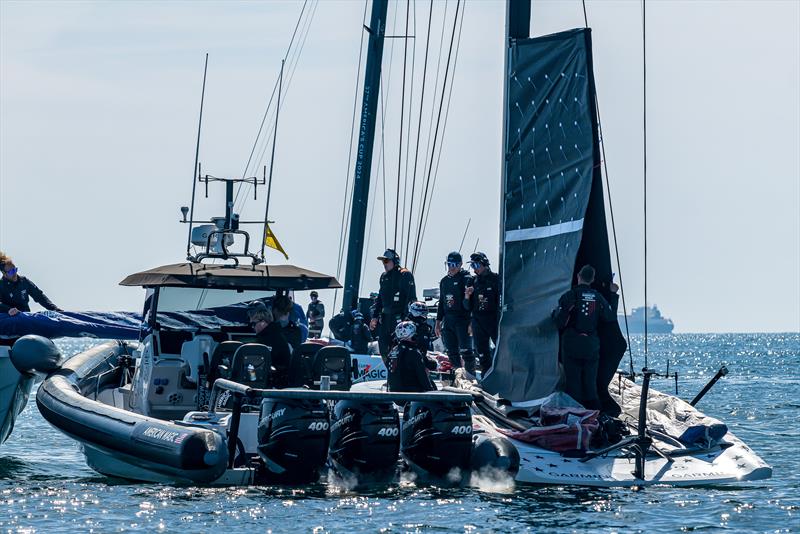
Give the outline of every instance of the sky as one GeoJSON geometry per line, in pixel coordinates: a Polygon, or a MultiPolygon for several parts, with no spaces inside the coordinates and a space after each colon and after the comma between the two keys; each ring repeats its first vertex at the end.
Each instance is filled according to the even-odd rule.
{"type": "MultiPolygon", "coordinates": [[[[301,8],[301,2],[21,2],[0,0],[0,248],[62,308],[77,310],[140,309],[143,291],[117,285],[128,273],[184,260],[187,227],[178,223],[181,205],[189,205],[204,57],[210,54],[199,159],[206,173],[241,177],[301,8]]],[[[800,331],[800,2],[788,1],[652,1],[647,3],[647,61],[648,297],[684,332],[800,331]]],[[[336,274],[348,161],[365,3],[327,0],[306,5],[307,36],[297,63],[289,62],[277,137],[270,219],[293,264],[336,274]]],[[[432,207],[415,274],[419,287],[435,287],[443,273],[446,253],[459,247],[468,223],[463,249],[470,253],[477,243],[496,265],[499,227],[503,70],[504,3],[467,0],[441,151],[432,207]]],[[[644,303],[642,139],[642,21],[639,1],[587,1],[587,19],[593,30],[595,72],[617,233],[624,293],[629,307],[644,303]]],[[[402,87],[403,39],[388,39],[384,53],[383,156],[376,147],[372,198],[377,200],[367,233],[362,294],[375,289],[382,266],[374,259],[393,239],[402,87]],[[383,171],[386,175],[387,212],[383,212],[383,171]]],[[[580,1],[534,2],[532,31],[536,36],[584,25],[580,1]]],[[[455,2],[436,1],[432,26],[431,69],[422,130],[430,129],[434,63],[443,75],[450,26],[446,27],[443,56],[438,55],[445,15],[451,25],[455,2]]],[[[417,45],[414,94],[408,84],[404,121],[418,104],[427,1],[411,6],[409,31],[417,45]]],[[[222,188],[211,188],[212,198],[197,201],[199,218],[222,213],[222,188]]],[[[404,34],[406,3],[390,3],[388,23],[394,35],[404,34]]],[[[242,209],[242,219],[263,219],[263,190],[242,209]]],[[[256,149],[257,169],[269,161],[269,144],[256,149]]],[[[271,250],[267,261],[280,264],[284,258],[271,250]]],[[[321,300],[333,303],[330,291],[321,300]]]]}

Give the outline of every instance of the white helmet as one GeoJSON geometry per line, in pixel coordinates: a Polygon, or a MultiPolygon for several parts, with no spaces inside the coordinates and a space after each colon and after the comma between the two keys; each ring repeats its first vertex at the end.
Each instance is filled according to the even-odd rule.
{"type": "Polygon", "coordinates": [[[421,301],[410,302],[408,310],[409,314],[413,317],[425,317],[427,314],[427,307],[425,303],[421,301]]]}
{"type": "Polygon", "coordinates": [[[395,331],[395,336],[398,341],[409,341],[413,338],[416,333],[416,326],[413,322],[409,321],[402,321],[396,326],[395,331]]]}

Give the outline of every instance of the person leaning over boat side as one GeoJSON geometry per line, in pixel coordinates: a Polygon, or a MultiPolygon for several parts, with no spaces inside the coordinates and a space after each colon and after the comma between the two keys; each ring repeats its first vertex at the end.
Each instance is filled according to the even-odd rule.
{"type": "Polygon", "coordinates": [[[394,250],[388,249],[377,259],[383,262],[384,270],[380,278],[378,295],[371,311],[372,315],[370,326],[372,330],[378,329],[378,343],[381,356],[386,364],[391,347],[391,340],[396,326],[403,318],[407,311],[409,303],[417,301],[414,276],[411,272],[400,266],[400,257],[394,250]]]}
{"type": "Polygon", "coordinates": [[[436,335],[441,337],[449,359],[454,368],[464,367],[470,374],[475,374],[475,356],[472,350],[472,341],[469,335],[470,311],[464,304],[465,289],[473,284],[473,278],[466,270],[462,269],[462,255],[457,252],[450,252],[446,258],[447,274],[441,280],[439,286],[439,297],[435,327],[436,335]]]}
{"type": "MultiPolygon", "coordinates": [[[[597,377],[600,354],[600,343],[598,335],[598,325],[599,321],[610,322],[617,320],[612,307],[601,294],[590,287],[595,277],[595,270],[591,265],[584,265],[577,275],[577,286],[564,293],[559,300],[559,306],[554,310],[552,315],[561,334],[561,353],[565,376],[565,392],[588,409],[600,409],[600,404],[597,387],[597,377]]],[[[615,295],[617,289],[615,285],[611,288],[615,295]]]]}
{"type": "Polygon", "coordinates": [[[280,325],[284,337],[289,344],[292,350],[296,350],[302,342],[302,332],[299,326],[294,322],[290,320],[290,315],[294,305],[292,299],[286,295],[277,295],[272,302],[272,308],[274,320],[280,325]]]}
{"type": "Polygon", "coordinates": [[[18,269],[10,257],[0,252],[0,270],[2,270],[2,278],[0,278],[0,313],[6,313],[11,317],[20,312],[30,312],[29,299],[31,298],[47,310],[60,312],[64,311],[58,307],[29,279],[18,274],[18,269]]]}
{"type": "Polygon", "coordinates": [[[323,303],[318,300],[318,292],[313,290],[310,294],[311,301],[308,305],[306,315],[309,327],[309,337],[314,338],[320,338],[324,326],[325,308],[323,303]]]}
{"type": "Polygon", "coordinates": [[[425,362],[426,358],[418,348],[415,338],[416,330],[415,324],[410,321],[401,321],[397,326],[394,333],[397,343],[392,349],[389,355],[387,367],[388,373],[388,386],[390,392],[421,392],[436,390],[427,373],[425,362]]]}
{"type": "Polygon", "coordinates": [[[488,372],[492,365],[492,356],[490,341],[496,346],[497,342],[501,292],[501,281],[499,275],[491,271],[489,259],[482,251],[470,255],[470,265],[475,273],[473,286],[466,286],[464,305],[472,313],[471,324],[473,338],[483,376],[488,372]]]}
{"type": "Polygon", "coordinates": [[[250,323],[256,334],[256,341],[271,348],[271,365],[275,370],[272,382],[275,388],[287,387],[288,382],[288,374],[291,357],[291,349],[283,334],[280,324],[274,320],[273,312],[261,301],[253,301],[248,306],[248,315],[250,323]]]}

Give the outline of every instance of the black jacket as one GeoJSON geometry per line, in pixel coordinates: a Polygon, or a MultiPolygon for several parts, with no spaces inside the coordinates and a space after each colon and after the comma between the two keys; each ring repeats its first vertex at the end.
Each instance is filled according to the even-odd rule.
{"type": "MultiPolygon", "coordinates": [[[[610,322],[616,321],[616,315],[613,307],[601,294],[587,285],[580,284],[562,295],[559,300],[559,306],[554,310],[552,315],[559,330],[572,332],[583,335],[596,336],[599,321],[610,322]]],[[[615,306],[618,297],[615,293],[612,298],[615,306]]]]}
{"type": "Polygon", "coordinates": [[[35,301],[48,310],[59,311],[59,309],[34,283],[25,277],[17,275],[17,281],[11,281],[5,278],[0,278],[0,313],[7,313],[10,309],[15,308],[23,312],[30,312],[29,299],[32,297],[35,301]]]}
{"type": "Polygon", "coordinates": [[[414,345],[406,342],[402,342],[393,348],[389,355],[388,376],[389,390],[393,392],[421,392],[436,390],[426,372],[426,366],[421,353],[414,345]]]}
{"type": "Polygon", "coordinates": [[[372,309],[372,317],[377,318],[383,315],[389,316],[398,321],[406,315],[409,303],[417,301],[414,277],[410,271],[396,267],[381,275],[378,296],[372,309]]]}
{"type": "Polygon", "coordinates": [[[437,309],[437,320],[439,321],[446,317],[460,317],[465,318],[469,317],[469,310],[464,304],[465,296],[465,288],[473,284],[473,278],[467,271],[462,269],[453,276],[447,275],[441,279],[439,286],[440,294],[437,309]]]}
{"type": "Polygon", "coordinates": [[[270,322],[261,332],[256,335],[257,342],[265,345],[271,348],[271,365],[276,369],[275,376],[273,381],[277,387],[285,387],[288,379],[288,374],[291,357],[291,352],[289,344],[285,338],[281,327],[278,322],[270,322]]]}
{"type": "Polygon", "coordinates": [[[502,293],[500,276],[496,273],[492,272],[487,269],[484,273],[473,277],[473,285],[474,289],[470,298],[465,298],[464,303],[465,307],[470,310],[474,316],[497,316],[500,310],[501,293],[502,293]]]}
{"type": "Polygon", "coordinates": [[[369,343],[372,339],[372,336],[368,326],[363,320],[358,320],[353,323],[351,330],[350,342],[352,351],[357,354],[368,354],[369,350],[369,343]]]}
{"type": "Polygon", "coordinates": [[[416,327],[416,333],[414,338],[417,348],[425,355],[427,351],[432,350],[432,344],[433,332],[425,317],[415,317],[410,315],[405,319],[415,323],[416,327]]]}

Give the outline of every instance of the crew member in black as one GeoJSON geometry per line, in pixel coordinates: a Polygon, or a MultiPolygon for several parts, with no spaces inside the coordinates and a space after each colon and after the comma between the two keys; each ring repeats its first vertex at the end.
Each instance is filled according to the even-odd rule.
{"type": "Polygon", "coordinates": [[[324,327],[325,308],[323,303],[318,300],[318,292],[313,290],[310,294],[311,301],[308,305],[306,315],[309,327],[309,337],[314,338],[319,338],[324,327]]]}
{"type": "Polygon", "coordinates": [[[470,311],[464,306],[465,289],[473,284],[473,279],[466,270],[462,269],[462,258],[459,252],[451,252],[446,259],[447,274],[440,282],[439,289],[440,290],[435,327],[436,334],[441,337],[449,359],[454,368],[462,367],[462,358],[464,368],[471,374],[475,374],[475,358],[472,348],[472,342],[469,335],[470,311]]]}
{"type": "Polygon", "coordinates": [[[11,258],[0,252],[0,270],[2,270],[2,278],[0,278],[0,312],[13,316],[20,312],[30,312],[29,299],[31,298],[47,310],[56,311],[64,311],[59,308],[29,279],[18,274],[18,269],[11,258]]]}
{"type": "Polygon", "coordinates": [[[409,304],[409,310],[406,320],[413,322],[416,328],[415,340],[420,351],[425,355],[430,350],[432,350],[432,342],[433,334],[432,329],[427,320],[427,305],[422,301],[417,301],[409,304]]]}
{"type": "Polygon", "coordinates": [[[378,340],[380,353],[385,363],[389,354],[392,335],[397,324],[405,317],[409,303],[417,300],[415,284],[413,274],[406,269],[400,267],[400,257],[394,250],[388,249],[377,259],[383,262],[385,272],[381,275],[378,295],[371,311],[372,315],[370,326],[372,330],[378,329],[378,340]]]}
{"type": "Polygon", "coordinates": [[[290,314],[294,307],[292,299],[287,295],[277,295],[272,302],[272,310],[274,319],[280,326],[284,337],[289,344],[293,351],[299,348],[302,341],[302,330],[295,322],[290,320],[290,314]]]}
{"type": "Polygon", "coordinates": [[[501,291],[501,281],[499,275],[491,271],[488,258],[482,251],[470,255],[470,265],[475,273],[473,285],[465,288],[465,307],[472,312],[471,325],[473,338],[483,376],[488,372],[492,365],[492,352],[490,346],[490,340],[496,346],[497,342],[501,291]]]}
{"type": "Polygon", "coordinates": [[[393,392],[421,392],[436,390],[426,371],[425,358],[418,348],[415,338],[416,326],[410,321],[403,321],[398,324],[395,330],[395,337],[398,343],[390,352],[387,365],[389,390],[393,392]]]}
{"type": "Polygon", "coordinates": [[[352,310],[352,323],[350,339],[350,347],[353,352],[357,354],[369,354],[369,342],[372,341],[372,336],[361,312],[357,310],[352,310]]]}
{"type": "MultiPolygon", "coordinates": [[[[553,311],[553,317],[561,334],[561,354],[565,375],[565,392],[588,409],[601,409],[597,389],[597,378],[600,344],[597,331],[599,321],[611,322],[616,321],[614,309],[600,293],[590,287],[595,277],[595,269],[589,265],[585,265],[578,273],[576,286],[560,297],[558,308],[553,311]]],[[[616,285],[612,285],[612,289],[616,301],[616,285]]]]}
{"type": "Polygon", "coordinates": [[[256,341],[271,348],[271,365],[275,370],[272,381],[275,387],[281,388],[288,385],[291,356],[291,349],[283,334],[280,324],[274,320],[272,310],[268,309],[262,301],[253,301],[248,306],[248,315],[250,323],[256,334],[256,341]]]}

